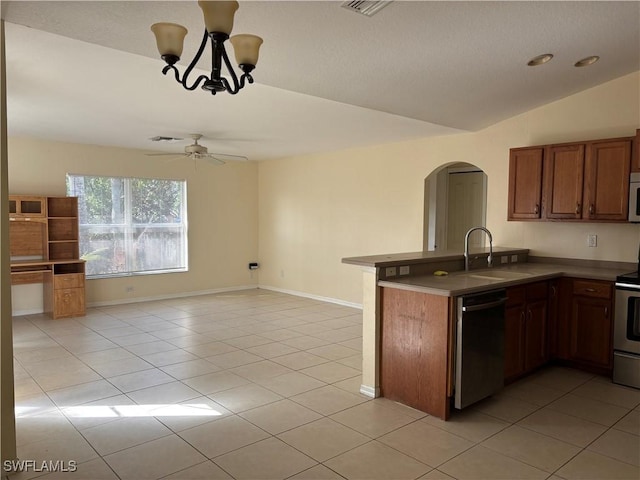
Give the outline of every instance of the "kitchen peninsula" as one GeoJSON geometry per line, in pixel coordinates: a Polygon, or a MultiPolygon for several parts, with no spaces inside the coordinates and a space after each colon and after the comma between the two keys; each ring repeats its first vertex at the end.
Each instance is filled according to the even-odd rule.
{"type": "Polygon", "coordinates": [[[487,268],[488,248],[475,253],[471,271],[465,273],[463,255],[458,252],[422,252],[343,258],[343,263],[360,266],[363,273],[363,375],[361,393],[373,397],[384,396],[447,420],[450,414],[451,401],[455,391],[454,368],[457,311],[456,299],[464,295],[502,289],[507,291],[504,360],[504,380],[508,383],[532,371],[551,360],[557,360],[567,365],[607,375],[611,373],[611,336],[613,301],[613,282],[617,275],[634,269],[634,264],[553,259],[530,257],[527,249],[496,247],[493,252],[493,268],[487,268]],[[451,273],[441,276],[433,275],[438,270],[451,273]]]}

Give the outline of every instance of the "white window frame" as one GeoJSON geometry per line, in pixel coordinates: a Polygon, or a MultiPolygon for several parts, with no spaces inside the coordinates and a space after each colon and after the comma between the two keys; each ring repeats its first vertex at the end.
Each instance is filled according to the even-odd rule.
{"type": "MultiPolygon", "coordinates": [[[[173,273],[181,273],[189,271],[188,252],[188,230],[187,207],[187,184],[186,180],[143,177],[125,177],[102,175],[78,174],[67,174],[67,194],[71,195],[69,188],[70,184],[69,180],[76,177],[91,178],[122,179],[124,184],[124,224],[83,224],[79,222],[80,239],[82,239],[82,232],[83,228],[101,229],[122,228],[124,235],[124,248],[125,252],[130,252],[134,249],[133,233],[138,226],[145,225],[149,228],[163,228],[181,226],[183,233],[182,238],[183,248],[181,254],[183,266],[175,268],[131,271],[131,256],[127,253],[125,255],[125,271],[121,272],[87,275],[86,279],[94,279],[173,273]],[[180,214],[181,222],[179,223],[133,224],[133,215],[131,185],[131,180],[155,180],[177,182],[182,186],[181,190],[182,202],[180,214]]],[[[79,198],[79,203],[83,200],[79,198]]]]}

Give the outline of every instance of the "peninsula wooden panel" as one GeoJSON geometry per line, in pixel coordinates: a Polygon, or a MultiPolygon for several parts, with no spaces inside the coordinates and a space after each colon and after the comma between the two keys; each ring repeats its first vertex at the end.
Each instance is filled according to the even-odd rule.
{"type": "Polygon", "coordinates": [[[450,352],[449,298],[445,297],[396,289],[381,288],[381,375],[380,382],[382,395],[443,419],[449,417],[448,379],[450,352]]]}

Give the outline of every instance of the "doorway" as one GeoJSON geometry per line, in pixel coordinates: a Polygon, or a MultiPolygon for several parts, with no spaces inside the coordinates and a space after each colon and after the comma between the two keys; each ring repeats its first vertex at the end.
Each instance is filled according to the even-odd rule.
{"type": "MultiPolygon", "coordinates": [[[[443,166],[429,175],[425,180],[425,208],[423,249],[429,251],[438,250],[463,251],[465,233],[473,226],[485,226],[486,220],[486,202],[487,176],[483,171],[474,165],[462,162],[443,166]]],[[[470,238],[470,246],[474,248],[482,248],[485,244],[485,236],[478,232],[474,232],[470,238]]]]}

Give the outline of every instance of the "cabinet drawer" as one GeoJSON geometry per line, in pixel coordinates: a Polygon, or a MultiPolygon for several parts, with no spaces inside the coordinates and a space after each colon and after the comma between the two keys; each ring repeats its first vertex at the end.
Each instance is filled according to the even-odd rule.
{"type": "Polygon", "coordinates": [[[573,281],[573,294],[576,295],[587,296],[596,298],[611,299],[612,297],[612,283],[608,282],[588,280],[576,280],[573,281]]]}
{"type": "Polygon", "coordinates": [[[53,276],[54,289],[60,289],[77,288],[84,287],[84,274],[80,273],[80,274],[61,274],[53,276]]]}

